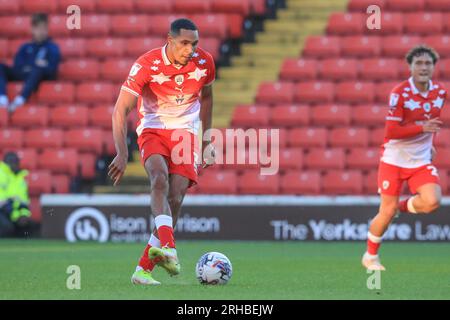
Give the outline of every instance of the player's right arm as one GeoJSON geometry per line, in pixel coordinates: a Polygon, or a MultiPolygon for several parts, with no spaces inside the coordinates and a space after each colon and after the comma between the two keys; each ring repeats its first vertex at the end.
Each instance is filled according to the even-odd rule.
{"type": "Polygon", "coordinates": [[[433,119],[426,121],[421,125],[414,123],[403,124],[404,119],[403,114],[404,100],[400,92],[398,92],[394,89],[390,96],[389,107],[389,112],[386,118],[385,136],[389,139],[403,139],[413,137],[424,132],[429,132],[433,133],[438,132],[442,124],[442,122],[438,119],[433,119]]]}
{"type": "Polygon", "coordinates": [[[117,154],[116,156],[110,165],[108,174],[113,181],[115,186],[119,183],[125,171],[128,159],[127,134],[127,117],[128,115],[136,105],[139,97],[142,93],[143,88],[148,82],[149,76],[145,67],[143,67],[145,63],[145,57],[140,57],[133,65],[127,79],[123,84],[121,88],[120,93],[113,112],[112,121],[113,137],[117,154]]]}
{"type": "Polygon", "coordinates": [[[137,101],[137,97],[124,90],[121,90],[112,115],[112,128],[116,151],[116,156],[109,166],[108,176],[114,181],[114,186],[119,183],[125,171],[128,159],[127,134],[127,117],[128,115],[136,105],[137,101]]]}

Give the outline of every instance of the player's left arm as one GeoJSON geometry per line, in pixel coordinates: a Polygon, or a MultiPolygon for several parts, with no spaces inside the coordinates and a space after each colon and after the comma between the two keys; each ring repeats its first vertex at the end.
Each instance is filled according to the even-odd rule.
{"type": "MultiPolygon", "coordinates": [[[[211,143],[211,138],[209,133],[209,129],[211,129],[212,121],[213,96],[212,84],[203,87],[201,94],[201,103],[200,118],[202,125],[202,155],[205,155],[204,151],[211,143]]],[[[212,156],[211,158],[205,157],[203,165],[203,168],[206,168],[214,163],[214,159],[215,153],[212,148],[211,152],[207,152],[212,156]]]]}

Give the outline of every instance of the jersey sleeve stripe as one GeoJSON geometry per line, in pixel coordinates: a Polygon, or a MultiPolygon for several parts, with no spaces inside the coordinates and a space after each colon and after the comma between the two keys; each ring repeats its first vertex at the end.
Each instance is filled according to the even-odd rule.
{"type": "Polygon", "coordinates": [[[137,97],[141,96],[136,92],[129,88],[124,86],[122,86],[121,89],[126,91],[132,94],[137,97]]]}

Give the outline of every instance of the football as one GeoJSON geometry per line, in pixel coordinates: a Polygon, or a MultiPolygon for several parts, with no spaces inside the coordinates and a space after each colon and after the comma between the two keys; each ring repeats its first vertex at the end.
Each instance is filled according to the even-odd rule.
{"type": "Polygon", "coordinates": [[[231,279],[232,273],[232,265],[230,261],[224,254],[217,252],[208,252],[201,256],[196,265],[196,276],[201,284],[216,285],[220,284],[221,285],[225,284],[231,279]]]}

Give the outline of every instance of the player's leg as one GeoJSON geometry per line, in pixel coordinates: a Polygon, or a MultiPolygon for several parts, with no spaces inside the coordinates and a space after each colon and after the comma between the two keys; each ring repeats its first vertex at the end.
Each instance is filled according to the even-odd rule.
{"type": "Polygon", "coordinates": [[[171,209],[173,220],[173,227],[175,228],[180,212],[181,206],[188,188],[190,184],[190,180],[186,177],[182,176],[178,174],[171,174],[169,180],[170,178],[170,183],[168,201],[171,209]]]}
{"type": "Polygon", "coordinates": [[[433,212],[439,208],[442,195],[441,188],[439,184],[439,178],[436,167],[429,165],[420,168],[411,175],[408,182],[411,192],[411,193],[415,195],[400,202],[399,207],[401,212],[416,214],[417,213],[423,213],[427,214],[433,212]]]}

